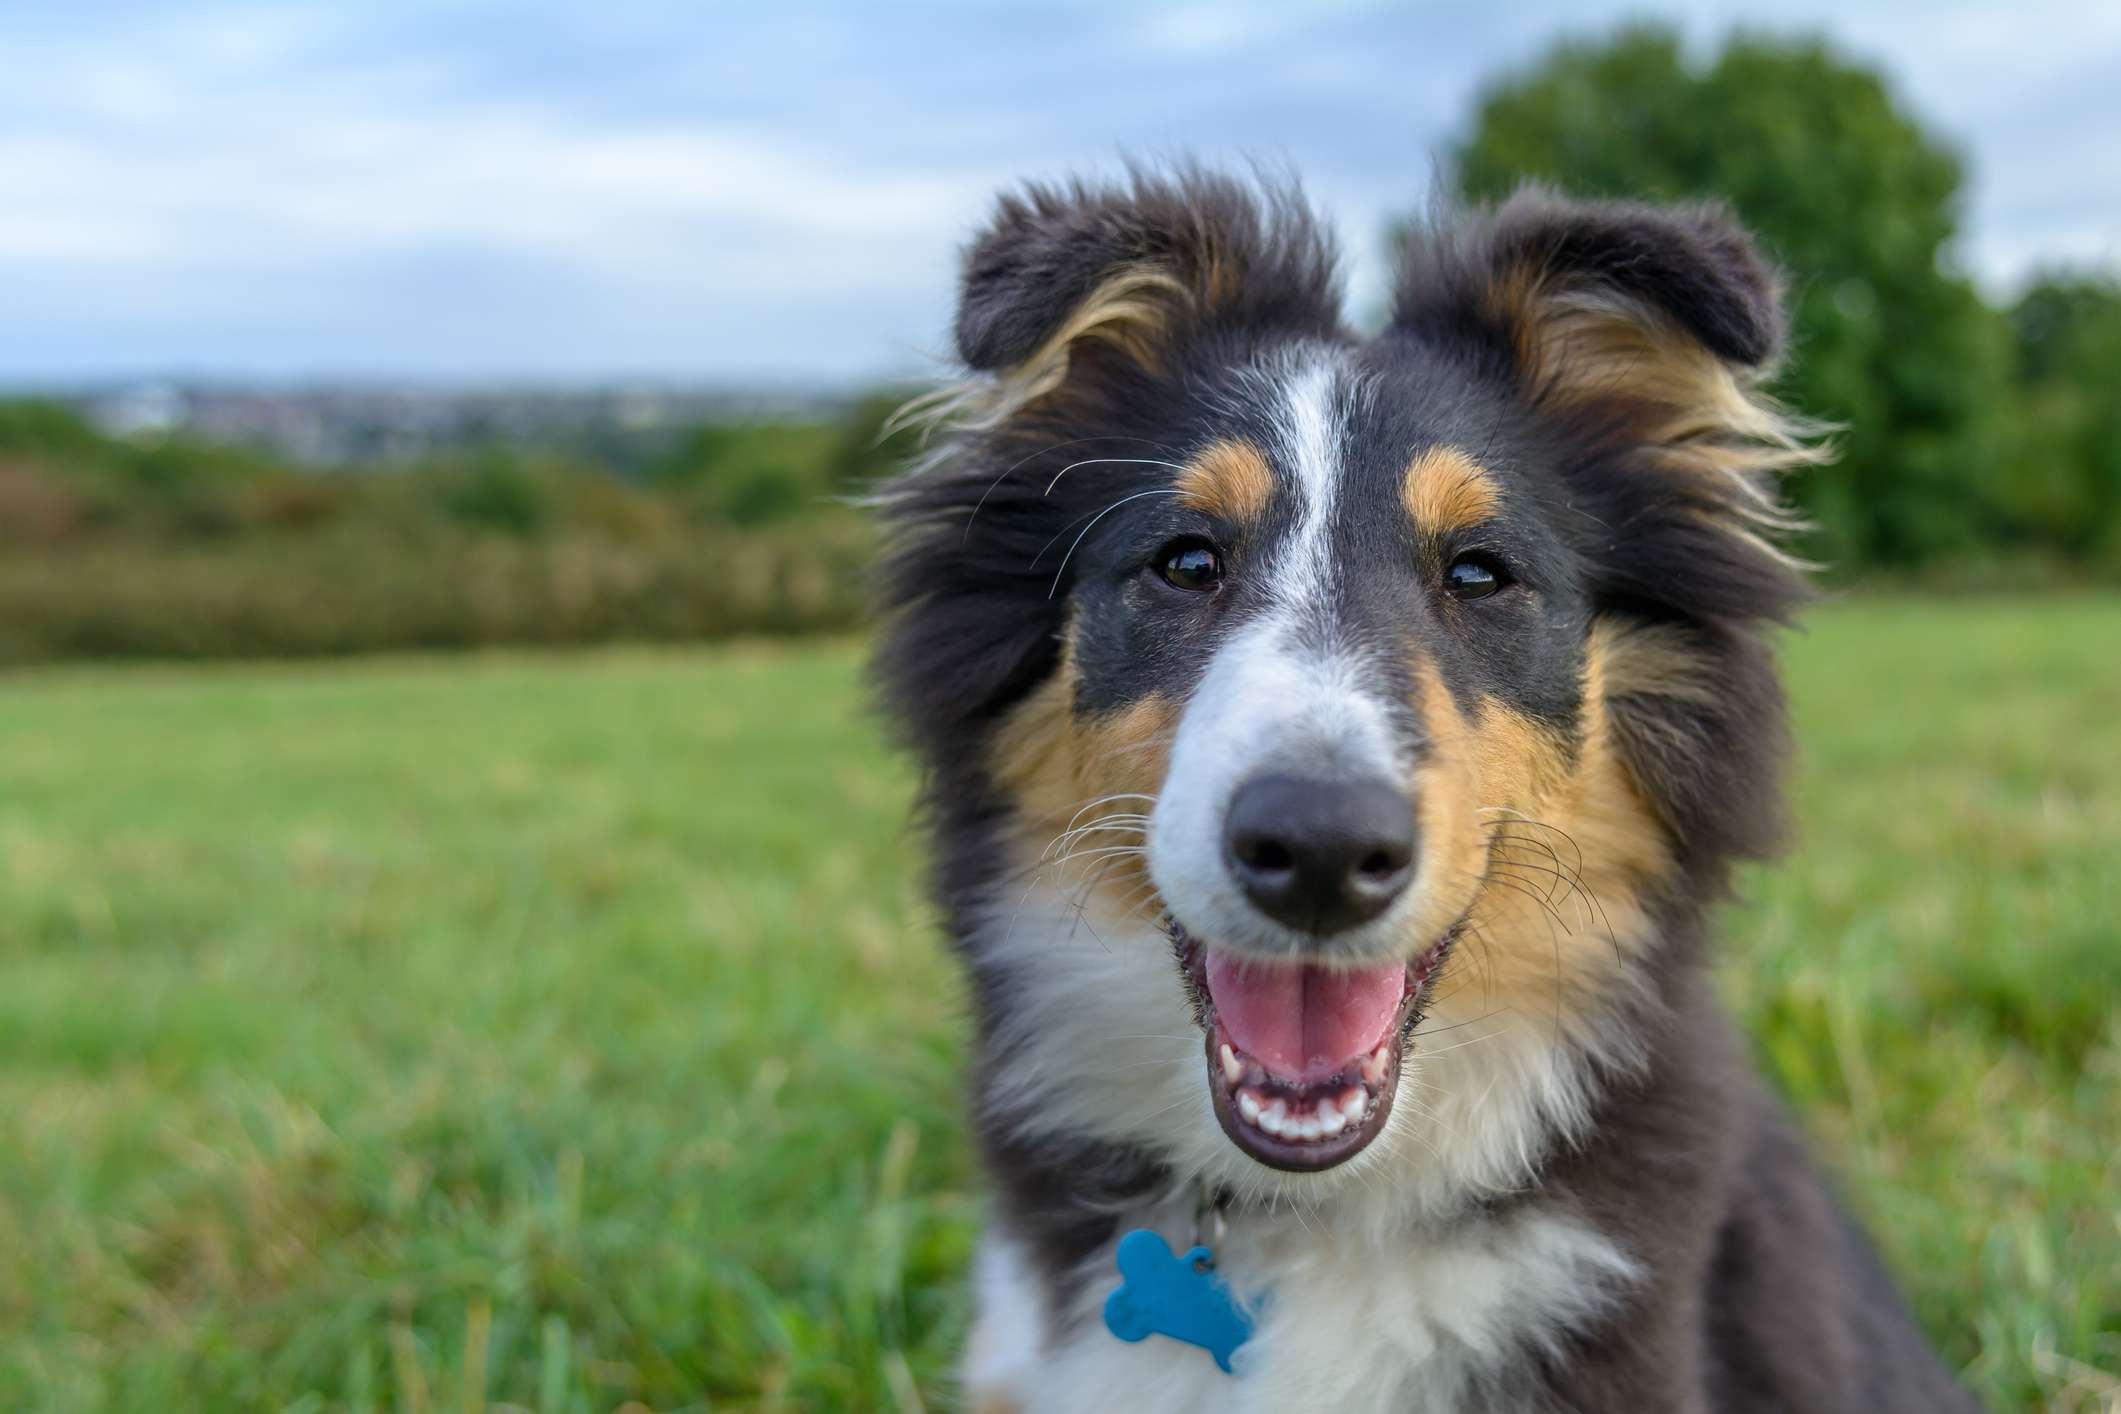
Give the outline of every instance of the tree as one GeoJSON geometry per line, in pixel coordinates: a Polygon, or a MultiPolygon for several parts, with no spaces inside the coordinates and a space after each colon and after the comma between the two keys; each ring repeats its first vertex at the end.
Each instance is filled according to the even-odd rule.
{"type": "Polygon", "coordinates": [[[1983,541],[1992,528],[2007,376],[2007,331],[1951,263],[1962,169],[1957,156],[1900,109],[1880,76],[1840,58],[1822,41],[1737,36],[1704,66],[1690,63],[1676,34],[1661,27],[1634,27],[1599,41],[1565,41],[1534,66],[1486,88],[1452,167],[1462,197],[1495,200],[1531,179],[1583,196],[1726,199],[1792,277],[1793,360],[1777,391],[1803,411],[1843,424],[1840,463],[1799,477],[1791,495],[1819,526],[1812,553],[1838,563],[1917,564],[1983,541]]]}
{"type": "Polygon", "coordinates": [[[2003,503],[2012,530],[2023,538],[2051,546],[2069,555],[2121,566],[2121,283],[2109,275],[2051,272],[2036,279],[2012,308],[2018,423],[2003,503]]]}

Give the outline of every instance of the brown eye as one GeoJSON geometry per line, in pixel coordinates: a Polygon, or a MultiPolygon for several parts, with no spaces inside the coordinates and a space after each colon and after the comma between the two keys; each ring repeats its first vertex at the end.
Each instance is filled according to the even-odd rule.
{"type": "Polygon", "coordinates": [[[1195,536],[1171,542],[1158,552],[1156,568],[1160,577],[1175,588],[1192,592],[1214,591],[1223,578],[1223,567],[1220,555],[1211,543],[1195,536]]]}
{"type": "Polygon", "coordinates": [[[1445,571],[1444,591],[1455,599],[1464,600],[1480,599],[1493,594],[1511,582],[1499,563],[1486,556],[1470,554],[1456,558],[1445,571]]]}

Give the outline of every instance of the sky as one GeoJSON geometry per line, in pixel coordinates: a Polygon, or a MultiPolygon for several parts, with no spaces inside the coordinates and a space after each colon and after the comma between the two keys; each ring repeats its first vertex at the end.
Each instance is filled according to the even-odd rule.
{"type": "Polygon", "coordinates": [[[151,378],[587,385],[635,381],[822,387],[930,373],[945,353],[955,259],[997,189],[1026,178],[1113,171],[1123,157],[1194,156],[1295,172],[1344,236],[1355,309],[1377,300],[1385,274],[1380,234],[1393,214],[1421,206],[1482,82],[1531,61],[1553,39],[1649,14],[1706,46],[1733,28],[1824,32],[1851,56],[1884,69],[1901,100],[1969,159],[1959,263],[2000,298],[2044,264],[2121,263],[2121,4],[1789,0],[1649,9],[1598,0],[1454,3],[977,4],[547,3],[136,4],[31,2],[0,20],[0,383],[57,386],[151,378]]]}

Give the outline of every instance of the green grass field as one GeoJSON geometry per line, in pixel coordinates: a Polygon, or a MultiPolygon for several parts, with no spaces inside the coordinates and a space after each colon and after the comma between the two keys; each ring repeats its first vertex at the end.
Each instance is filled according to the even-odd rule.
{"type": "MultiPolygon", "coordinates": [[[[962,1000],[918,891],[905,772],[861,714],[857,648],[847,645],[197,669],[59,669],[0,678],[0,1409],[393,1408],[931,1408],[947,1405],[977,1193],[956,1108],[962,1000]]],[[[1799,847],[1783,867],[1750,875],[1726,926],[1728,991],[1911,1289],[1927,1326],[1995,1408],[2110,1409],[2121,1382],[2121,598],[2038,601],[1865,601],[1822,609],[1788,650],[1803,739],[1799,847]]]]}

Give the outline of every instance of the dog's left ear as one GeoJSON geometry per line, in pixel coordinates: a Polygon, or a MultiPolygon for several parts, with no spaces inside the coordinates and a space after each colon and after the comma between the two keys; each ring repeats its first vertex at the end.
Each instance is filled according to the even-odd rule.
{"type": "Polygon", "coordinates": [[[1518,384],[1534,402],[1571,408],[1592,401],[1665,409],[1730,410],[1728,383],[1750,384],[1771,371],[1781,350],[1784,328],[1779,281],[1743,230],[1722,207],[1711,204],[1665,208],[1622,202],[1575,203],[1535,189],[1519,193],[1459,240],[1411,241],[1394,308],[1394,325],[1421,335],[1479,335],[1503,353],[1518,384]]]}
{"type": "Polygon", "coordinates": [[[1549,423],[1550,436],[1588,514],[1631,529],[1619,544],[1607,539],[1600,560],[1620,596],[1670,599],[1690,612],[1772,617],[1799,592],[1794,561],[1775,548],[1778,538],[1801,526],[1779,500],[1779,473],[1832,459],[1819,425],[1792,415],[1760,391],[1780,355],[1785,330],[1779,280],[1739,225],[1719,205],[1656,207],[1631,203],[1577,203],[1529,189],[1483,217],[1415,229],[1407,243],[1393,315],[1395,331],[1459,353],[1504,382],[1549,423]]]}

